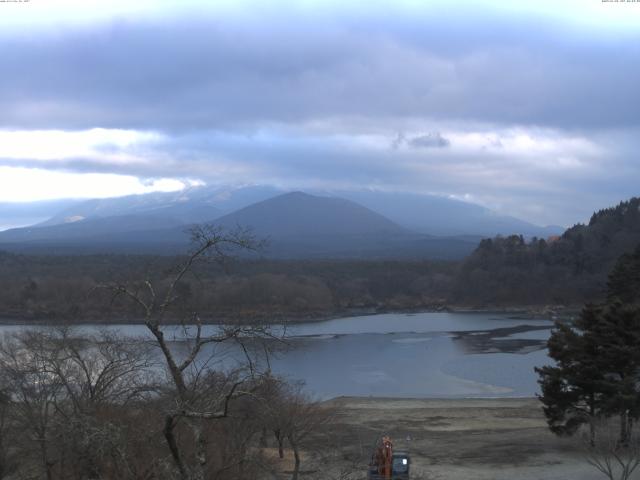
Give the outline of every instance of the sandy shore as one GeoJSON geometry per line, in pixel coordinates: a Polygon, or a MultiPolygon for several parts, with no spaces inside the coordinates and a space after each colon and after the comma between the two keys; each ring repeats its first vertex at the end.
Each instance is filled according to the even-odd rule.
{"type": "Polygon", "coordinates": [[[343,475],[351,471],[345,478],[363,478],[364,466],[377,436],[388,433],[395,441],[396,448],[410,450],[413,464],[412,478],[430,480],[595,480],[603,477],[584,461],[579,440],[561,440],[548,431],[539,403],[535,398],[511,399],[398,399],[341,397],[325,403],[337,407],[337,422],[328,433],[339,446],[340,454],[334,457],[335,466],[343,475]]]}

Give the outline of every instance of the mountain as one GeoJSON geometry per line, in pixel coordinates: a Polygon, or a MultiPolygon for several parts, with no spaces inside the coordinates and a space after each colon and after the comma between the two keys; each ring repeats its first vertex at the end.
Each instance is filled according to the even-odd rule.
{"type": "Polygon", "coordinates": [[[121,215],[106,218],[94,217],[85,219],[81,221],[74,221],[61,224],[45,225],[13,229],[8,230],[0,233],[0,242],[5,243],[63,242],[75,242],[82,239],[107,238],[114,236],[125,236],[139,232],[163,230],[184,225],[181,221],[175,220],[169,217],[148,215],[121,215]]]}
{"type": "Polygon", "coordinates": [[[230,228],[240,225],[251,227],[257,236],[269,238],[266,254],[271,257],[282,258],[438,258],[444,259],[461,258],[470,253],[478,242],[480,238],[441,238],[417,233],[400,226],[384,216],[352,201],[341,198],[312,195],[300,192],[291,192],[260,202],[217,219],[214,223],[223,227],[230,228]]]}
{"type": "Polygon", "coordinates": [[[194,187],[176,192],[159,192],[113,198],[60,202],[56,213],[29,227],[16,228],[0,232],[0,243],[14,244],[13,248],[18,248],[18,243],[25,243],[23,249],[46,249],[50,247],[67,253],[91,251],[94,246],[99,251],[125,251],[134,244],[137,251],[143,250],[143,242],[149,243],[149,253],[156,252],[169,253],[166,246],[171,244],[173,249],[184,249],[186,235],[184,231],[194,224],[209,222],[229,212],[265,198],[276,195],[278,191],[270,187],[247,186],[243,187],[194,187]],[[164,231],[164,237],[158,238],[158,231],[164,231]]]}
{"type": "Polygon", "coordinates": [[[516,234],[546,238],[561,232],[561,227],[540,227],[512,217],[498,215],[484,207],[440,196],[382,192],[373,190],[357,191],[323,192],[313,195],[297,192],[285,194],[275,187],[253,185],[236,187],[196,186],[176,192],[162,192],[105,199],[97,199],[67,204],[48,219],[30,227],[0,232],[0,241],[5,247],[38,250],[50,248],[68,253],[91,251],[147,251],[151,253],[170,253],[185,249],[187,237],[184,232],[192,224],[215,222],[226,227],[251,226],[258,236],[271,238],[269,255],[280,257],[352,257],[383,256],[412,257],[425,255],[440,258],[459,258],[469,253],[483,236],[516,234]]]}
{"type": "Polygon", "coordinates": [[[238,225],[250,225],[257,235],[278,238],[304,236],[343,236],[347,235],[406,234],[407,231],[382,215],[351,201],[340,198],[315,196],[300,192],[290,192],[249,206],[217,219],[214,223],[227,227],[238,225]]]}
{"type": "MultiPolygon", "coordinates": [[[[489,237],[496,235],[522,234],[526,237],[538,236],[544,238],[561,233],[565,228],[555,226],[541,227],[513,217],[500,215],[482,206],[441,196],[369,190],[355,191],[318,191],[308,192],[318,196],[343,198],[357,203],[386,217],[398,225],[418,233],[442,236],[452,236],[467,235],[489,237]]],[[[253,185],[236,187],[201,186],[191,187],[179,192],[155,193],[81,202],[54,215],[41,225],[45,226],[90,218],[126,215],[152,215],[158,218],[164,216],[185,224],[206,222],[286,192],[273,187],[253,185]]]]}
{"type": "Polygon", "coordinates": [[[380,213],[402,226],[420,233],[443,236],[470,235],[488,237],[499,235],[521,234],[527,237],[535,236],[544,238],[562,233],[565,228],[558,226],[538,226],[514,217],[501,215],[482,206],[442,196],[368,190],[361,191],[336,191],[331,194],[349,199],[380,213]]]}
{"type": "Polygon", "coordinates": [[[197,186],[174,192],[161,192],[112,198],[87,200],[76,204],[59,212],[37,226],[47,226],[80,221],[93,218],[102,218],[120,216],[151,216],[159,220],[163,217],[169,219],[168,226],[176,222],[187,224],[207,222],[225,214],[261,200],[277,195],[280,191],[271,187],[257,186],[231,187],[209,187],[197,186]]]}
{"type": "MultiPolygon", "coordinates": [[[[213,220],[214,224],[231,230],[239,226],[251,228],[257,237],[270,240],[264,255],[276,258],[397,258],[419,257],[440,258],[460,258],[471,252],[480,238],[439,238],[413,232],[398,225],[384,216],[354,202],[340,198],[316,196],[294,191],[258,202],[213,220]]],[[[60,253],[129,252],[142,253],[176,253],[188,249],[188,236],[185,232],[189,225],[177,219],[158,214],[159,210],[136,207],[137,214],[98,217],[95,212],[104,213],[104,209],[96,209],[95,204],[87,203],[93,216],[75,221],[43,225],[0,232],[0,246],[4,249],[24,251],[46,251],[60,253]]],[[[68,212],[81,213],[88,211],[73,209],[68,212]]],[[[171,206],[161,209],[165,213],[171,206]]]]}
{"type": "Polygon", "coordinates": [[[462,240],[442,240],[415,233],[398,225],[382,215],[354,202],[341,198],[317,196],[299,192],[292,192],[257,203],[218,219],[214,223],[230,229],[238,225],[249,226],[258,237],[268,238],[269,242],[266,251],[267,256],[282,258],[316,258],[323,257],[342,258],[409,257],[426,255],[435,258],[458,258],[470,252],[477,242],[462,240]]]}

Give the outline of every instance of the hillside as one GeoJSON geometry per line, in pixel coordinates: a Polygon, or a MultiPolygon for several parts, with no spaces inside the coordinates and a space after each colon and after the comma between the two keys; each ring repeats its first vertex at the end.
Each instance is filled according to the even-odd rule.
{"type": "Polygon", "coordinates": [[[78,202],[57,212],[48,219],[37,226],[47,226],[67,223],[71,220],[79,220],[137,215],[138,216],[149,216],[159,219],[165,218],[185,224],[207,222],[233,211],[278,194],[279,190],[269,187],[254,186],[236,187],[203,187],[197,186],[174,192],[160,192],[112,198],[94,199],[78,202]]]}
{"type": "Polygon", "coordinates": [[[438,195],[418,194],[361,190],[363,191],[336,191],[335,195],[354,201],[384,215],[404,227],[420,233],[443,236],[472,235],[490,237],[497,235],[521,234],[526,237],[539,236],[546,236],[561,234],[564,229],[558,226],[539,226],[514,217],[502,215],[480,205],[438,195]]]}
{"type": "MultiPolygon", "coordinates": [[[[383,216],[354,202],[340,198],[314,196],[299,192],[292,192],[255,203],[218,218],[216,214],[219,210],[212,208],[209,222],[229,230],[239,227],[250,228],[255,236],[267,240],[267,247],[260,253],[271,258],[418,258],[459,259],[469,254],[476,247],[479,237],[451,238],[434,237],[409,231],[383,216]]],[[[120,253],[175,254],[185,252],[189,247],[188,229],[194,224],[185,223],[185,216],[167,214],[177,207],[174,202],[166,203],[137,199],[132,203],[131,199],[116,209],[112,202],[94,201],[67,210],[65,214],[76,213],[64,223],[49,222],[36,226],[0,232],[0,246],[6,250],[30,253],[86,254],[91,253],[120,253]],[[100,216],[118,211],[118,215],[100,216]],[[125,211],[137,213],[124,215],[125,211]]],[[[206,207],[202,203],[200,215],[206,219],[206,207]]]]}
{"type": "Polygon", "coordinates": [[[44,244],[48,242],[72,243],[80,241],[91,241],[100,239],[105,240],[111,237],[120,235],[124,237],[133,233],[164,229],[176,227],[184,224],[180,220],[170,217],[150,215],[120,215],[122,216],[101,218],[95,217],[73,222],[43,226],[18,228],[0,232],[0,243],[40,243],[44,244]]]}
{"type": "Polygon", "coordinates": [[[246,207],[216,220],[216,224],[231,227],[238,225],[246,225],[251,227],[257,235],[275,238],[307,236],[334,236],[380,234],[402,235],[409,232],[382,215],[351,201],[340,198],[315,196],[300,192],[290,192],[246,207]]]}
{"type": "MultiPolygon", "coordinates": [[[[192,186],[176,192],[158,192],[111,198],[84,200],[68,200],[19,204],[0,204],[0,230],[26,226],[49,226],[91,219],[136,215],[154,217],[159,222],[163,217],[168,219],[167,227],[178,221],[184,224],[207,222],[251,205],[284,194],[284,190],[264,185],[247,185],[243,186],[192,186]]],[[[323,197],[336,197],[351,201],[382,215],[401,227],[422,234],[442,236],[493,236],[499,234],[521,234],[527,237],[560,234],[564,228],[555,226],[542,227],[516,218],[502,215],[479,205],[439,195],[387,192],[379,190],[351,190],[319,191],[309,190],[310,194],[323,197]]]]}
{"type": "Polygon", "coordinates": [[[341,198],[310,195],[302,192],[291,192],[257,203],[218,219],[213,223],[229,229],[239,225],[250,227],[257,237],[269,239],[264,254],[272,258],[414,258],[459,259],[469,254],[477,244],[478,238],[440,238],[417,233],[404,228],[382,215],[354,202],[341,198]]]}
{"type": "Polygon", "coordinates": [[[579,303],[602,295],[607,275],[619,257],[634,250],[640,243],[640,198],[633,198],[614,207],[604,209],[594,213],[587,225],[578,224],[565,231],[560,237],[547,240],[537,239],[527,242],[520,236],[499,237],[483,240],[475,251],[462,265],[454,295],[456,301],[467,303],[502,304],[579,303]]]}

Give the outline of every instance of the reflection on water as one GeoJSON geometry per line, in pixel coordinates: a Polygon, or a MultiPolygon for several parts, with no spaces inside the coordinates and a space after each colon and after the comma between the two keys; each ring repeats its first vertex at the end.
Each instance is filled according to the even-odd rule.
{"type": "Polygon", "coordinates": [[[550,327],[550,321],[541,319],[520,319],[504,314],[476,313],[425,312],[413,314],[383,314],[337,319],[323,322],[291,325],[287,330],[289,334],[298,335],[342,334],[371,333],[397,333],[408,332],[417,333],[474,331],[513,327],[525,324],[533,326],[550,327]]]}
{"type": "Polygon", "coordinates": [[[469,353],[477,351],[476,346],[465,342],[469,337],[438,333],[429,336],[405,334],[359,334],[339,336],[318,341],[295,340],[293,348],[272,361],[273,370],[294,379],[305,379],[309,390],[324,398],[345,395],[403,397],[527,396],[533,396],[537,391],[536,378],[532,367],[546,364],[546,353],[539,342],[532,348],[528,340],[513,339],[514,343],[527,343],[518,351],[512,343],[508,344],[509,353],[502,353],[498,347],[490,352],[485,342],[484,347],[488,353],[469,353]]]}
{"type": "MultiPolygon", "coordinates": [[[[309,391],[324,399],[343,395],[406,397],[531,396],[539,390],[533,368],[548,363],[545,347],[552,323],[539,319],[520,319],[498,314],[474,313],[389,314],[338,319],[318,323],[290,325],[286,327],[287,334],[292,336],[286,348],[270,360],[273,371],[295,380],[304,380],[309,391]]],[[[208,345],[208,354],[216,347],[221,369],[229,359],[238,356],[238,347],[208,345]]],[[[140,325],[113,325],[104,327],[131,336],[148,336],[145,327],[140,325]]],[[[179,327],[169,333],[179,340],[185,335],[179,327]]],[[[24,328],[24,326],[0,326],[0,332],[24,328]]],[[[80,330],[90,331],[101,327],[85,325],[80,330]]],[[[183,346],[178,340],[173,346],[179,352],[183,346]]],[[[215,332],[216,326],[209,326],[207,332],[215,332]]],[[[275,331],[282,331],[285,327],[277,327],[275,331]]]]}
{"type": "Polygon", "coordinates": [[[458,343],[464,349],[465,353],[529,353],[544,348],[549,334],[549,325],[543,326],[520,325],[513,327],[501,328],[490,330],[466,332],[458,332],[453,338],[454,342],[458,343]]]}

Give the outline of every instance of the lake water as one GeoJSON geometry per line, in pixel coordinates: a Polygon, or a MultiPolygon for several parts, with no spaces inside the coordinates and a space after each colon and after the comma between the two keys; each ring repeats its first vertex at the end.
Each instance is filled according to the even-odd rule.
{"type": "MultiPolygon", "coordinates": [[[[272,370],[293,380],[304,380],[308,391],[321,398],[329,398],[344,395],[401,397],[498,397],[531,396],[538,392],[534,367],[549,364],[545,344],[553,324],[547,320],[519,318],[503,314],[475,313],[446,313],[430,312],[414,314],[385,314],[345,318],[315,323],[289,325],[286,329],[288,339],[286,347],[271,359],[272,370]]],[[[143,325],[113,325],[104,328],[118,331],[127,335],[144,337],[148,335],[143,325]]],[[[233,356],[233,350],[216,347],[223,358],[233,356]]],[[[183,332],[177,328],[173,332],[178,350],[183,332]]],[[[6,325],[0,327],[1,333],[26,327],[6,325]]],[[[100,327],[86,325],[77,328],[88,332],[100,327]]],[[[216,327],[207,327],[207,331],[214,331],[216,327]]]]}

